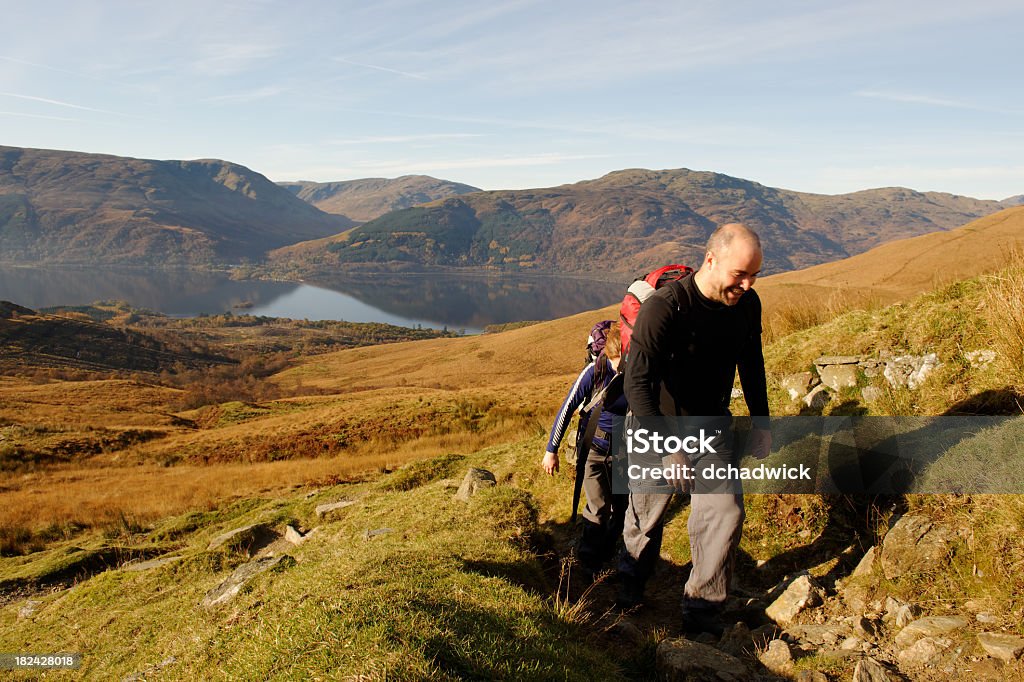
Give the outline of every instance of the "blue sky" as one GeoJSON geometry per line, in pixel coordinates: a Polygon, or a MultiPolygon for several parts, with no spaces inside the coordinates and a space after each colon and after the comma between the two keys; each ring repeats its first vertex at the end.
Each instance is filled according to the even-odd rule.
{"type": "Polygon", "coordinates": [[[1023,3],[1015,0],[692,2],[412,2],[384,0],[377,2],[2,2],[6,38],[0,48],[0,144],[85,151],[158,159],[221,158],[244,164],[276,180],[334,180],[425,173],[491,189],[541,187],[593,178],[621,168],[688,168],[717,171],[788,189],[832,193],[895,185],[999,199],[1024,192],[1024,90],[1021,86],[1023,3]]]}

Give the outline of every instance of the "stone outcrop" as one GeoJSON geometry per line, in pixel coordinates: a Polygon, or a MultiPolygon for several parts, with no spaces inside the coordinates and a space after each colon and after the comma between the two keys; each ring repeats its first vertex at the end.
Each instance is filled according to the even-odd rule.
{"type": "Polygon", "coordinates": [[[823,588],[815,582],[811,576],[804,574],[793,580],[780,597],[767,608],[764,613],[781,625],[789,625],[799,613],[807,609],[822,604],[825,594],[823,588]]]}
{"type": "Polygon", "coordinates": [[[289,567],[295,564],[295,560],[287,554],[273,557],[265,557],[244,564],[236,568],[231,575],[217,586],[206,593],[201,603],[203,607],[210,608],[226,602],[236,596],[244,586],[256,577],[273,569],[281,569],[289,567]]]}
{"type": "Polygon", "coordinates": [[[265,524],[256,523],[233,529],[215,537],[208,545],[207,550],[211,551],[226,547],[250,552],[256,545],[262,544],[266,540],[268,535],[272,536],[274,532],[265,524]]]}
{"type": "Polygon", "coordinates": [[[785,389],[793,402],[800,400],[810,392],[820,381],[814,373],[808,372],[801,372],[784,376],[781,381],[782,388],[785,389]]]}
{"type": "Polygon", "coordinates": [[[857,662],[852,679],[855,682],[895,682],[898,678],[894,677],[883,665],[873,658],[868,657],[857,662]]]}
{"type": "Polygon", "coordinates": [[[495,486],[497,482],[496,478],[493,473],[484,469],[473,467],[467,473],[454,498],[464,501],[467,501],[474,495],[482,489],[495,486]]]}
{"type": "Polygon", "coordinates": [[[935,352],[919,356],[911,355],[903,355],[886,360],[883,374],[891,387],[906,387],[914,390],[920,387],[931,372],[942,364],[935,352]]]}
{"type": "Polygon", "coordinates": [[[724,682],[739,682],[753,679],[749,671],[741,661],[713,647],[683,638],[664,639],[657,647],[657,670],[661,678],[674,681],[695,680],[720,680],[724,682]]]}
{"type": "Polygon", "coordinates": [[[1024,654],[1024,638],[1012,634],[1002,633],[984,632],[977,635],[978,643],[985,651],[991,657],[1006,661],[1016,660],[1024,654]]]}
{"type": "Polygon", "coordinates": [[[957,541],[957,534],[948,527],[934,524],[928,517],[920,515],[908,515],[903,517],[888,531],[883,542],[880,560],[882,568],[886,578],[893,579],[908,574],[932,572],[947,564],[957,541]]]}
{"type": "Polygon", "coordinates": [[[930,616],[914,621],[897,634],[895,640],[897,646],[902,649],[907,649],[923,638],[934,638],[946,636],[967,627],[968,622],[965,618],[958,616],[930,616]]]}

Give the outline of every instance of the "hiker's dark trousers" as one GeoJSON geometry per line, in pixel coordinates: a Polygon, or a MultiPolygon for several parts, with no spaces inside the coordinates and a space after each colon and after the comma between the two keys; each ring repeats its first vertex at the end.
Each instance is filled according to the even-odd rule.
{"type": "Polygon", "coordinates": [[[579,547],[579,558],[582,563],[595,570],[614,557],[618,541],[621,536],[628,498],[625,494],[613,495],[612,490],[610,457],[593,449],[588,453],[583,486],[587,502],[582,514],[584,520],[582,535],[579,547]]]}
{"type": "MultiPolygon", "coordinates": [[[[733,572],[735,553],[741,539],[744,510],[742,489],[738,480],[726,486],[711,487],[711,491],[698,480],[696,489],[691,496],[688,529],[693,569],[685,586],[683,603],[698,606],[723,603],[726,599],[733,572]]],[[[636,492],[630,494],[623,531],[624,552],[620,559],[620,572],[629,580],[633,580],[642,587],[652,574],[661,549],[665,514],[673,495],[668,490],[664,493],[636,492]]],[[[732,451],[720,451],[717,461],[704,460],[704,464],[722,465],[732,460],[732,451]]]]}

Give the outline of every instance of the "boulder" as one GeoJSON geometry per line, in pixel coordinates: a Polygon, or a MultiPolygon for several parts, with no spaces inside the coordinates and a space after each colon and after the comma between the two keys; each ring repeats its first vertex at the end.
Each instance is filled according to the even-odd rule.
{"type": "Polygon", "coordinates": [[[789,645],[780,639],[774,639],[768,645],[767,649],[758,655],[759,660],[766,668],[774,673],[782,675],[790,671],[793,667],[793,657],[789,645]]]}
{"type": "Polygon", "coordinates": [[[907,649],[922,638],[929,637],[933,638],[948,635],[967,626],[968,622],[965,618],[957,616],[930,616],[915,621],[904,628],[896,635],[895,641],[897,646],[902,649],[907,649]]]}
{"type": "Polygon", "coordinates": [[[927,667],[934,664],[939,656],[953,644],[951,639],[939,637],[924,637],[899,653],[897,657],[902,665],[909,668],[916,668],[927,667]]]}
{"type": "Polygon", "coordinates": [[[493,473],[484,469],[474,467],[469,469],[462,482],[454,498],[464,501],[467,501],[474,495],[482,489],[490,487],[494,487],[497,483],[496,478],[493,473]]]}
{"type": "Polygon", "coordinates": [[[238,594],[246,584],[259,575],[279,567],[283,569],[295,565],[295,560],[286,554],[280,556],[260,558],[237,567],[228,578],[206,593],[201,603],[203,607],[210,608],[228,601],[238,594]]]}
{"type": "Polygon", "coordinates": [[[342,500],[337,502],[320,504],[315,507],[315,512],[318,518],[326,520],[336,515],[335,513],[342,509],[356,504],[355,500],[342,500]]]}
{"type": "Polygon", "coordinates": [[[261,543],[268,535],[272,535],[270,528],[265,524],[258,523],[236,528],[216,536],[209,544],[206,550],[210,551],[225,547],[229,547],[249,551],[256,545],[261,543]]]}
{"type": "Polygon", "coordinates": [[[891,580],[907,574],[926,573],[940,569],[949,562],[951,552],[957,540],[956,533],[947,527],[934,524],[928,517],[921,515],[908,515],[901,518],[887,533],[884,539],[880,558],[884,576],[891,580]]]}
{"type": "Polygon", "coordinates": [[[932,371],[941,365],[935,352],[921,356],[905,355],[892,358],[887,361],[883,375],[892,387],[907,387],[911,389],[917,389],[932,371]]]}
{"type": "Polygon", "coordinates": [[[682,638],[670,638],[662,641],[657,648],[656,659],[657,671],[660,678],[673,681],[696,680],[719,680],[723,682],[739,682],[753,679],[747,667],[737,659],[710,646],[682,638]]]}
{"type": "Polygon", "coordinates": [[[285,540],[294,545],[300,545],[305,540],[305,536],[292,525],[287,525],[285,535],[285,540]]]}
{"type": "Polygon", "coordinates": [[[872,545],[867,551],[853,571],[842,584],[839,590],[840,596],[853,612],[863,612],[866,607],[868,598],[872,590],[872,583],[874,579],[874,569],[878,553],[877,548],[872,545]]]}
{"type": "Polygon", "coordinates": [[[820,382],[814,374],[810,372],[802,372],[784,376],[781,381],[782,388],[787,391],[791,400],[796,401],[805,395],[820,382]]]}
{"type": "Polygon", "coordinates": [[[783,626],[790,624],[800,612],[822,604],[825,594],[824,590],[809,575],[805,574],[795,579],[786,589],[780,597],[765,610],[767,616],[783,626]]]}
{"type": "Polygon", "coordinates": [[[823,367],[819,369],[819,374],[821,378],[821,383],[835,391],[856,386],[859,378],[859,371],[856,364],[845,364],[841,365],[831,365],[823,367]]]}
{"type": "Polygon", "coordinates": [[[1006,661],[1012,661],[1021,657],[1024,652],[1024,638],[1012,634],[1002,633],[984,632],[977,635],[978,643],[985,651],[991,657],[1006,661]]]}
{"type": "Polygon", "coordinates": [[[843,638],[841,627],[833,625],[808,624],[787,627],[785,633],[788,637],[815,647],[832,647],[837,645],[843,638]]]}
{"type": "Polygon", "coordinates": [[[857,662],[852,679],[855,682],[895,682],[898,678],[894,677],[881,663],[871,657],[867,657],[857,662]]]}

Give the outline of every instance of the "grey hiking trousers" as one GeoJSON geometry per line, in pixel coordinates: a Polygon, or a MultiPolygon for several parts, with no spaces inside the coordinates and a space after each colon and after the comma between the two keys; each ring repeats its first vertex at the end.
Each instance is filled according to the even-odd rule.
{"type": "MultiPolygon", "coordinates": [[[[684,590],[683,605],[698,608],[721,604],[726,599],[734,568],[735,556],[742,534],[742,526],[745,515],[742,488],[739,481],[731,481],[726,485],[702,485],[698,479],[695,491],[690,496],[690,514],[687,526],[691,551],[692,569],[684,590]]],[[[669,488],[664,492],[632,492],[629,497],[623,532],[624,551],[620,558],[619,571],[641,589],[652,574],[661,550],[665,514],[673,496],[669,488]]],[[[707,465],[721,466],[732,461],[732,451],[720,448],[718,456],[695,464],[698,470],[707,465]]]]}

